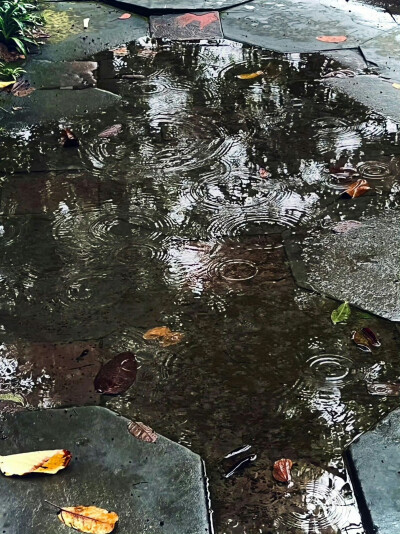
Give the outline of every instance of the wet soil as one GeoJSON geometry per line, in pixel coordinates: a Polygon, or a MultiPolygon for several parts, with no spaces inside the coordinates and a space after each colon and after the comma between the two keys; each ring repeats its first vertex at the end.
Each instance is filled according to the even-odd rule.
{"type": "Polygon", "coordinates": [[[354,309],[348,324],[332,326],[329,315],[339,303],[295,285],[281,234],[301,226],[311,230],[398,207],[398,125],[339,93],[320,80],[322,75],[341,66],[321,55],[280,55],[223,41],[217,46],[187,44],[161,47],[129,45],[126,56],[106,52],[90,59],[98,62],[97,85],[122,97],[106,111],[1,131],[0,305],[1,309],[0,390],[24,393],[30,406],[50,407],[78,404],[101,404],[148,425],[203,456],[210,478],[216,533],[227,533],[363,533],[363,529],[342,458],[343,448],[398,404],[395,400],[368,394],[367,384],[398,379],[398,332],[393,323],[354,309]],[[347,203],[337,202],[340,188],[329,172],[330,165],[358,164],[372,161],[390,162],[390,181],[367,196],[347,203]],[[117,397],[100,396],[93,391],[92,382],[101,362],[127,349],[135,352],[140,363],[136,384],[125,394],[117,397]],[[258,459],[249,467],[228,480],[222,477],[238,459],[222,460],[229,451],[248,442],[258,459]],[[166,348],[142,338],[147,329],[163,325],[186,334],[183,343],[166,348]],[[369,354],[359,351],[350,338],[351,331],[366,325],[379,333],[383,346],[369,354]],[[272,462],[282,457],[292,458],[294,486],[289,488],[272,480],[272,462]],[[60,128],[69,126],[81,140],[79,149],[63,149],[58,142],[60,128]],[[122,133],[107,140],[97,135],[112,124],[123,124],[122,133]],[[263,71],[264,75],[249,80],[237,79],[239,74],[263,71]]]}

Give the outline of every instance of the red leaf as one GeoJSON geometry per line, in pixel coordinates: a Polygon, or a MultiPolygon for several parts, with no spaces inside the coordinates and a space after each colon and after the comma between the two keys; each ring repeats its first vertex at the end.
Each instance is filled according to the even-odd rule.
{"type": "Polygon", "coordinates": [[[317,36],[316,39],[323,42],[332,43],[339,43],[343,42],[347,40],[347,37],[345,36],[317,36]]]}
{"type": "Polygon", "coordinates": [[[129,13],[125,13],[119,17],[117,17],[121,20],[125,20],[131,18],[132,15],[129,13]]]}
{"type": "Polygon", "coordinates": [[[78,147],[79,145],[79,141],[75,134],[70,130],[70,129],[66,128],[61,131],[61,143],[63,147],[78,147]]]}
{"type": "Polygon", "coordinates": [[[95,389],[100,393],[113,395],[123,393],[129,388],[136,379],[137,367],[137,361],[135,355],[130,352],[124,352],[116,356],[111,360],[102,366],[94,380],[95,389]]]}
{"type": "Polygon", "coordinates": [[[274,463],[273,472],[273,477],[278,481],[286,483],[291,481],[291,470],[293,463],[290,459],[280,459],[274,463]]]}
{"type": "Polygon", "coordinates": [[[217,12],[209,12],[211,13],[206,13],[202,15],[197,15],[192,13],[188,13],[177,17],[176,21],[178,26],[185,27],[190,24],[197,22],[200,26],[200,30],[213,23],[218,21],[219,17],[217,12]]]}
{"type": "Polygon", "coordinates": [[[351,198],[356,198],[365,194],[368,190],[372,189],[371,188],[368,184],[367,180],[361,179],[359,179],[348,187],[343,194],[343,195],[347,195],[351,198]]]}
{"type": "Polygon", "coordinates": [[[128,428],[129,432],[136,438],[140,440],[148,443],[152,443],[156,442],[158,436],[150,427],[141,422],[133,422],[133,421],[129,423],[128,428]]]}

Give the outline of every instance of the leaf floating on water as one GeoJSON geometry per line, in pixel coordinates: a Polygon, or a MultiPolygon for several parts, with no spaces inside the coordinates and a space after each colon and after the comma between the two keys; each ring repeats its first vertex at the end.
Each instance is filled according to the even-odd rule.
{"type": "Polygon", "coordinates": [[[117,18],[120,20],[126,20],[130,18],[131,18],[132,15],[129,13],[125,13],[123,14],[119,17],[117,18]]]}
{"type": "Polygon", "coordinates": [[[330,72],[322,76],[323,79],[328,78],[340,78],[351,77],[355,77],[356,73],[353,71],[349,69],[340,69],[342,70],[338,70],[330,72]]]}
{"type": "Polygon", "coordinates": [[[155,443],[158,437],[156,433],[148,426],[141,422],[133,422],[133,421],[129,423],[128,428],[129,432],[136,438],[140,440],[149,443],[155,443]]]}
{"type": "Polygon", "coordinates": [[[122,124],[114,124],[98,134],[98,137],[103,138],[107,138],[111,137],[116,136],[121,132],[123,127],[122,124]]]}
{"type": "Polygon", "coordinates": [[[94,506],[79,506],[62,508],[49,503],[59,509],[58,516],[61,522],[67,526],[84,533],[91,534],[108,534],[113,531],[119,518],[117,514],[94,506]]]}
{"type": "Polygon", "coordinates": [[[164,327],[156,327],[146,332],[142,337],[146,340],[158,340],[161,346],[165,347],[177,344],[183,340],[185,334],[178,332],[172,332],[168,327],[162,326],[164,327]]]}
{"type": "Polygon", "coordinates": [[[321,42],[332,43],[339,43],[344,42],[347,40],[347,36],[319,36],[315,38],[321,42]]]}
{"type": "Polygon", "coordinates": [[[369,393],[373,395],[388,396],[400,396],[400,383],[379,383],[373,382],[368,384],[367,385],[367,389],[369,393]]]}
{"type": "Polygon", "coordinates": [[[335,324],[347,321],[351,314],[351,310],[348,302],[346,301],[340,305],[337,309],[333,310],[331,317],[333,324],[335,324]]]}
{"type": "Polygon", "coordinates": [[[348,187],[342,194],[342,195],[346,195],[351,198],[356,198],[363,195],[364,194],[372,188],[368,185],[368,184],[367,180],[363,179],[359,179],[348,187]]]}
{"type": "Polygon", "coordinates": [[[277,481],[287,483],[291,482],[291,469],[294,463],[289,459],[280,459],[274,463],[273,470],[273,476],[277,481]]]}
{"type": "Polygon", "coordinates": [[[0,401],[5,401],[17,403],[23,405],[25,405],[26,402],[24,397],[20,394],[8,393],[0,393],[0,401]]]}
{"type": "Polygon", "coordinates": [[[67,148],[70,147],[78,147],[79,145],[79,141],[77,137],[70,129],[66,128],[61,131],[61,142],[62,146],[67,148]]]}
{"type": "Polygon", "coordinates": [[[264,74],[264,71],[258,71],[253,73],[243,74],[237,75],[237,78],[245,80],[252,79],[256,78],[264,74]]]}
{"type": "Polygon", "coordinates": [[[104,394],[114,395],[123,393],[135,382],[137,371],[137,361],[135,355],[130,352],[124,352],[116,356],[111,360],[102,366],[94,380],[94,385],[97,392],[104,394]]]}
{"type": "Polygon", "coordinates": [[[0,471],[6,476],[22,476],[27,474],[36,473],[55,474],[69,465],[72,457],[71,453],[67,450],[46,450],[40,451],[10,455],[6,456],[0,456],[0,471]]]}
{"type": "Polygon", "coordinates": [[[362,332],[365,337],[368,341],[371,346],[376,348],[381,346],[381,342],[379,340],[376,335],[370,328],[364,327],[363,329],[362,327],[362,332]]]}
{"type": "Polygon", "coordinates": [[[362,332],[357,331],[353,331],[351,335],[351,338],[358,348],[364,352],[371,352],[371,348],[370,348],[368,339],[364,336],[362,332]]]}

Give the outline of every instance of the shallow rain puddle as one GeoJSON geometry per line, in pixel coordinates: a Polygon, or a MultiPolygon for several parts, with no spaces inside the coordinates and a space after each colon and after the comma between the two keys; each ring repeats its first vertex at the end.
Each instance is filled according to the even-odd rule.
{"type": "Polygon", "coordinates": [[[394,182],[398,176],[398,126],[326,87],[320,76],[341,67],[321,55],[281,56],[225,42],[218,46],[189,45],[158,48],[130,45],[128,51],[99,55],[98,86],[122,96],[120,104],[101,114],[2,132],[0,248],[1,329],[0,389],[23,394],[30,405],[43,407],[101,403],[198,452],[205,460],[210,480],[216,533],[336,533],[361,534],[363,530],[342,458],[343,448],[397,404],[395,400],[368,394],[367,384],[396,379],[397,333],[394,324],[353,310],[347,325],[333,325],[329,316],[338,303],[295,286],[282,241],[282,232],[301,226],[320,227],[396,205],[394,182]],[[93,380],[101,362],[122,351],[134,351],[140,363],[135,385],[121,397],[102,397],[93,391],[93,380]],[[340,183],[329,171],[329,166],[361,165],[364,174],[379,183],[375,196],[338,203],[340,183]],[[379,334],[383,348],[367,355],[350,340],[350,333],[366,323],[379,334]],[[168,348],[142,338],[146,330],[163,325],[185,334],[184,341],[168,348]],[[293,486],[288,488],[272,479],[272,463],[281,458],[293,459],[293,486]],[[64,149],[58,143],[59,131],[67,126],[81,139],[79,149],[64,149]],[[224,477],[239,460],[256,453],[258,457],[228,479],[224,477]],[[97,135],[114,124],[122,124],[122,132],[105,139],[97,135]],[[251,451],[223,460],[230,451],[250,443],[251,451]],[[237,76],[260,71],[264,73],[247,80],[237,76]]]}

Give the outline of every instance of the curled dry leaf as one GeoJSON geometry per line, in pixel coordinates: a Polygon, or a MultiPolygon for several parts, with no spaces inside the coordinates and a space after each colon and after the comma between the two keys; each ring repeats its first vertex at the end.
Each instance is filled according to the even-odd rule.
{"type": "Polygon", "coordinates": [[[72,457],[71,453],[67,450],[43,450],[45,451],[40,451],[3,456],[0,457],[0,471],[6,476],[22,476],[27,474],[36,473],[55,474],[69,465],[72,457]]]}
{"type": "Polygon", "coordinates": [[[135,422],[133,421],[129,423],[128,428],[129,432],[136,438],[140,440],[148,443],[152,443],[156,442],[158,436],[150,427],[141,422],[135,422]]]}
{"type": "Polygon", "coordinates": [[[360,179],[350,185],[342,194],[343,196],[347,196],[351,198],[356,198],[363,195],[364,194],[372,188],[368,185],[368,181],[364,179],[360,179]]]}
{"type": "Polygon", "coordinates": [[[91,534],[108,534],[113,531],[119,518],[117,514],[94,506],[77,506],[73,507],[67,507],[59,509],[58,517],[65,525],[84,533],[91,534]]]}
{"type": "Polygon", "coordinates": [[[115,136],[119,134],[122,130],[122,124],[114,124],[98,134],[98,137],[103,138],[107,138],[115,136]]]}
{"type": "Polygon", "coordinates": [[[142,337],[146,340],[158,340],[162,347],[166,347],[180,343],[184,339],[184,334],[179,332],[172,332],[168,327],[162,326],[164,327],[156,327],[146,332],[142,337]]]}
{"type": "Polygon", "coordinates": [[[129,13],[125,13],[123,14],[119,17],[117,17],[121,20],[125,20],[131,18],[132,15],[129,13]]]}
{"type": "Polygon", "coordinates": [[[126,352],[119,354],[102,366],[94,380],[95,389],[100,393],[114,395],[123,393],[132,385],[136,378],[137,370],[137,361],[135,355],[130,352],[126,352]]]}
{"type": "Polygon", "coordinates": [[[273,470],[273,476],[277,481],[287,483],[291,481],[291,470],[293,463],[290,459],[280,459],[274,463],[273,470]]]}
{"type": "Polygon", "coordinates": [[[79,145],[79,140],[75,134],[70,130],[70,129],[66,128],[61,131],[61,139],[60,141],[62,146],[67,148],[70,147],[78,147],[79,145]]]}
{"type": "Polygon", "coordinates": [[[245,80],[257,78],[265,73],[262,71],[258,71],[253,73],[243,74],[237,75],[237,78],[245,80]]]}
{"type": "Polygon", "coordinates": [[[34,88],[30,86],[29,82],[25,80],[21,80],[21,81],[16,82],[11,89],[11,93],[13,96],[20,97],[24,97],[29,95],[36,90],[34,88]]]}
{"type": "Polygon", "coordinates": [[[316,37],[316,39],[322,42],[331,43],[339,43],[344,42],[348,39],[347,38],[346,36],[320,36],[316,37]]]}

